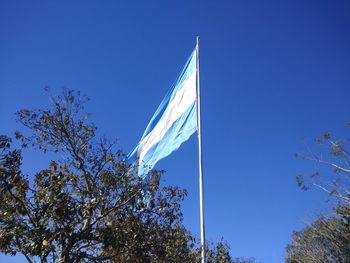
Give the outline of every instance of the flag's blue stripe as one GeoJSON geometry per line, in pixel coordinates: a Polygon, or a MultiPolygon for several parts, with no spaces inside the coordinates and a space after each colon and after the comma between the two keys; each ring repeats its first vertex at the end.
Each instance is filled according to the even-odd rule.
{"type": "MultiPolygon", "coordinates": [[[[153,146],[152,146],[143,159],[143,161],[139,167],[138,174],[143,177],[147,176],[147,172],[149,171],[149,167],[153,168],[154,165],[161,159],[166,157],[178,149],[183,142],[189,139],[189,138],[197,129],[196,107],[196,103],[193,103],[187,110],[169,129],[164,136],[163,139],[153,146]]],[[[136,150],[133,156],[134,160],[136,160],[137,156],[136,150]]]]}
{"type": "Polygon", "coordinates": [[[178,90],[182,87],[182,83],[187,80],[187,79],[196,69],[195,62],[196,64],[196,50],[194,50],[176,80],[173,84],[170,90],[169,90],[159,106],[151,119],[144,132],[140,141],[151,131],[152,131],[155,126],[161,118],[168,105],[171,101],[175,95],[178,90]]]}
{"type": "Polygon", "coordinates": [[[178,91],[182,88],[185,81],[187,81],[188,77],[195,73],[196,69],[196,50],[194,50],[182,70],[178,77],[162,101],[146,128],[138,145],[127,157],[127,163],[138,166],[138,176],[145,177],[149,171],[159,160],[167,156],[172,152],[178,149],[182,143],[188,139],[197,129],[196,108],[196,103],[194,102],[173,124],[166,132],[163,138],[148,150],[140,164],[138,158],[138,150],[141,142],[156,126],[162,118],[164,113],[178,91]]]}

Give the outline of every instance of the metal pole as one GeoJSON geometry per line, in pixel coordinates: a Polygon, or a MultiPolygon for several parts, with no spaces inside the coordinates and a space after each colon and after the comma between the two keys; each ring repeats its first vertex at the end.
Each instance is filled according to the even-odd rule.
{"type": "Polygon", "coordinates": [[[197,117],[198,139],[198,149],[199,171],[199,185],[200,207],[200,223],[201,245],[201,263],[205,263],[206,261],[205,248],[205,235],[204,212],[204,202],[203,185],[203,181],[202,158],[202,152],[201,129],[201,118],[200,120],[201,115],[200,110],[201,110],[200,99],[200,92],[199,59],[199,38],[197,35],[196,42],[197,42],[196,47],[196,72],[197,76],[196,80],[197,92],[197,117]]]}

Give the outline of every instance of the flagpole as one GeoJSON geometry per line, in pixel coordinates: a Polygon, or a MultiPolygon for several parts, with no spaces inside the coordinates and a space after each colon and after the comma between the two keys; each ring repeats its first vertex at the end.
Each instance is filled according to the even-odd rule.
{"type": "Polygon", "coordinates": [[[196,54],[197,52],[196,61],[196,69],[197,79],[196,83],[197,93],[197,117],[198,139],[198,149],[199,171],[199,186],[200,208],[200,223],[201,245],[201,263],[205,263],[206,261],[205,248],[205,235],[204,212],[204,203],[203,184],[203,180],[202,157],[202,151],[201,128],[201,118],[200,120],[201,115],[200,94],[200,86],[199,63],[199,36],[197,36],[196,39],[196,54]]]}

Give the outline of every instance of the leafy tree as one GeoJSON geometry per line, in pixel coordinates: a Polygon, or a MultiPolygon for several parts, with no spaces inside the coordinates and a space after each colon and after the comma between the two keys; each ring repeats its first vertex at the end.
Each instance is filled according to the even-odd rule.
{"type": "Polygon", "coordinates": [[[287,246],[287,252],[286,263],[293,263],[305,262],[316,263],[350,262],[350,206],[346,205],[344,206],[338,206],[336,209],[336,216],[326,217],[321,217],[303,230],[299,232],[294,232],[292,236],[292,244],[287,246]]]}
{"type": "Polygon", "coordinates": [[[316,154],[309,150],[307,154],[300,155],[305,159],[314,161],[332,168],[332,172],[327,174],[316,172],[305,178],[301,175],[297,176],[297,183],[304,191],[315,187],[329,194],[329,196],[336,199],[337,203],[335,207],[335,215],[331,216],[320,216],[317,220],[300,232],[294,232],[292,236],[292,243],[287,246],[287,253],[286,260],[288,263],[307,262],[323,263],[324,262],[350,262],[350,189],[349,185],[350,175],[350,164],[348,147],[349,145],[349,140],[333,140],[328,132],[321,139],[317,140],[318,144],[328,150],[325,154],[316,154]]]}
{"type": "MultiPolygon", "coordinates": [[[[241,257],[237,258],[232,258],[230,255],[230,247],[224,242],[222,241],[215,244],[209,244],[207,247],[206,253],[207,257],[207,263],[257,263],[257,261],[253,258],[245,258],[241,257]]],[[[195,262],[199,262],[198,259],[197,261],[193,261],[195,262]]],[[[197,250],[198,253],[201,251],[197,250]]],[[[199,254],[197,258],[199,259],[199,254]]]]}
{"type": "MultiPolygon", "coordinates": [[[[97,139],[95,125],[89,121],[89,116],[83,113],[86,99],[73,91],[65,90],[61,96],[51,98],[53,104],[51,109],[43,110],[22,110],[17,113],[18,120],[32,132],[26,136],[16,131],[16,138],[21,144],[20,149],[12,149],[12,139],[6,136],[0,136],[0,252],[12,255],[23,254],[28,262],[152,262],[198,262],[200,253],[196,240],[182,224],[181,203],[187,192],[176,187],[161,187],[159,183],[162,172],[153,170],[149,175],[147,181],[141,181],[124,160],[126,156],[120,151],[114,151],[115,144],[104,138],[97,139]],[[49,165],[29,178],[21,172],[22,156],[22,149],[32,147],[47,153],[59,153],[59,158],[54,158],[49,165]],[[143,202],[145,187],[147,191],[147,204],[143,202]]],[[[231,259],[228,246],[222,243],[208,247],[209,263],[220,262],[242,262],[231,259]]]]}

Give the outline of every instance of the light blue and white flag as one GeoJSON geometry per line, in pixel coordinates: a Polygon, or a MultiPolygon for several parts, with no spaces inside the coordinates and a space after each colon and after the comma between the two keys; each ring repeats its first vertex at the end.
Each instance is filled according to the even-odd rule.
{"type": "Polygon", "coordinates": [[[138,175],[144,179],[149,172],[159,160],[169,155],[174,151],[178,149],[182,143],[186,141],[197,130],[196,97],[196,88],[197,50],[195,49],[191,55],[177,79],[163,100],[150,121],[140,141],[135,149],[127,157],[129,163],[133,163],[133,166],[138,169],[138,175]]]}

